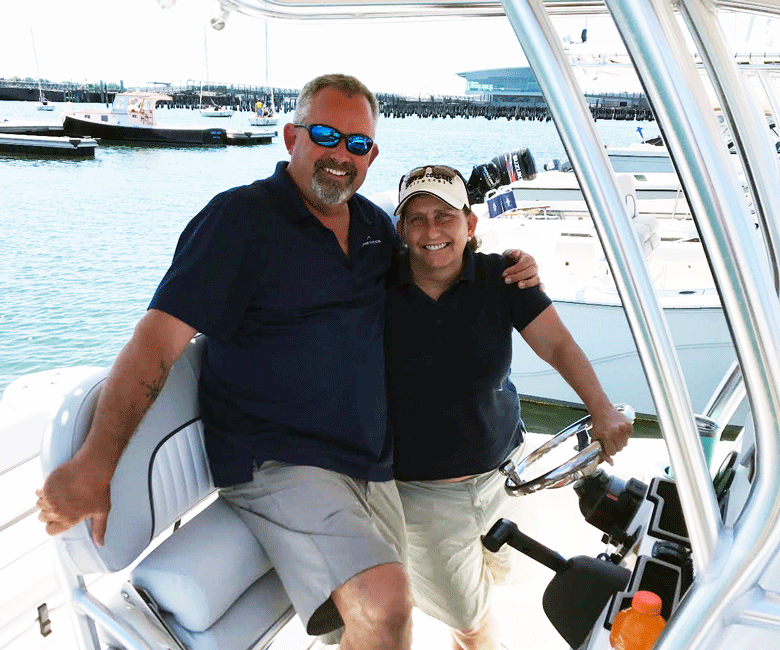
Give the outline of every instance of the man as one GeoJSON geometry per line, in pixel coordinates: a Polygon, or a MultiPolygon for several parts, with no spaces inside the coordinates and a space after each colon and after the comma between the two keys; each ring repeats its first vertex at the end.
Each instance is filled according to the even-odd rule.
{"type": "Polygon", "coordinates": [[[283,127],[290,163],[279,163],[273,177],[217,195],[183,231],[171,266],[128,344],[120,353],[103,388],[88,438],[73,459],[50,474],[39,494],[40,517],[50,534],[60,533],[85,518],[92,518],[95,543],[102,544],[110,502],[109,483],[126,443],[163,386],[169,370],[197,331],[207,335],[200,386],[200,401],[210,465],[216,484],[262,543],[309,634],[325,634],[344,626],[341,648],[407,649],[411,638],[411,595],[404,567],[405,545],[401,507],[392,475],[392,448],[386,439],[383,341],[385,276],[398,245],[397,235],[385,213],[356,193],[378,152],[374,137],[379,108],[373,95],[359,80],[343,75],[328,75],[312,80],[300,93],[294,122],[283,127]]]}

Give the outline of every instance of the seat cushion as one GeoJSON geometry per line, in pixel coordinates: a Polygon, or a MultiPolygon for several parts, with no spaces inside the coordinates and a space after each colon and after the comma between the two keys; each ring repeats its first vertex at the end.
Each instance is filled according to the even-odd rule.
{"type": "Polygon", "coordinates": [[[231,507],[222,498],[217,498],[214,502],[174,533],[151,553],[132,571],[131,582],[137,587],[147,590],[160,608],[170,613],[181,626],[195,632],[205,631],[215,623],[247,589],[271,569],[271,564],[258,542],[231,507]]]}
{"type": "MultiPolygon", "coordinates": [[[[205,631],[195,632],[180,625],[178,621],[163,611],[163,616],[171,629],[189,650],[244,650],[257,647],[266,647],[266,643],[275,636],[279,629],[293,617],[294,612],[280,581],[272,569],[244,592],[222,617],[205,631]]],[[[307,636],[300,625],[302,637],[307,636]]]]}

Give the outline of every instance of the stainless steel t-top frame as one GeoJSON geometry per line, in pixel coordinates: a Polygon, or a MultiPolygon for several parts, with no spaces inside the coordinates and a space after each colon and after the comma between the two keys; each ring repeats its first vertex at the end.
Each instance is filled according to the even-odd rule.
{"type": "MultiPolygon", "coordinates": [[[[780,1],[635,0],[575,1],[505,0],[500,5],[484,0],[424,2],[408,0],[321,2],[293,0],[219,0],[222,9],[279,19],[336,19],[507,16],[540,85],[587,202],[618,288],[649,384],[674,471],[693,551],[696,579],[656,645],[657,650],[699,650],[726,647],[743,626],[764,628],[780,636],[780,593],[763,590],[760,580],[780,549],[780,306],[777,293],[779,285],[780,208],[778,158],[762,131],[764,120],[729,52],[715,14],[719,10],[749,11],[769,16],[780,16],[780,1]],[[733,526],[723,524],[699,440],[689,397],[669,331],[621,200],[610,165],[569,64],[550,21],[550,14],[605,13],[611,14],[645,90],[679,176],[709,260],[737,352],[739,366],[724,382],[723,400],[715,399],[707,409],[710,416],[729,411],[741,395],[739,373],[743,377],[755,432],[754,472],[749,498],[733,526]],[[744,194],[732,167],[709,99],[685,43],[675,12],[683,17],[702,58],[734,138],[765,245],[758,248],[750,231],[755,226],[744,194]]],[[[776,117],[779,109],[773,78],[757,71],[776,117]]]]}

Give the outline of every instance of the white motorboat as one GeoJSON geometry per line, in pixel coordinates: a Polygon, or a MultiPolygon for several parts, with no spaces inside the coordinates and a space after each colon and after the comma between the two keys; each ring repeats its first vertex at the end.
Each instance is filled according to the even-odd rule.
{"type": "MultiPolygon", "coordinates": [[[[606,151],[613,169],[617,172],[622,172],[642,174],[647,173],[659,173],[663,174],[674,173],[674,168],[667,149],[663,142],[662,138],[659,136],[651,139],[633,143],[625,147],[606,146],[606,151]]],[[[775,151],[780,155],[780,137],[773,119],[770,114],[767,136],[774,142],[775,151]]],[[[719,121],[730,152],[736,154],[735,146],[728,129],[724,116],[717,111],[719,121]]],[[[734,155],[733,161],[737,174],[741,174],[741,168],[734,155]]],[[[771,75],[776,66],[768,64],[764,72],[771,75]]]]}
{"type": "MultiPolygon", "coordinates": [[[[508,190],[513,194],[514,206],[528,216],[534,215],[543,218],[571,218],[580,219],[589,215],[585,199],[575,174],[570,171],[549,170],[536,173],[532,178],[520,178],[498,189],[497,193],[502,194],[508,190]]],[[[635,162],[633,173],[634,195],[637,202],[637,211],[643,214],[650,214],[659,218],[686,219],[691,215],[677,176],[674,172],[651,172],[647,170],[639,171],[635,162]]]]}
{"type": "Polygon", "coordinates": [[[172,101],[170,96],[156,93],[136,92],[123,92],[115,95],[110,111],[94,110],[75,111],[67,109],[63,114],[63,128],[68,136],[88,136],[106,141],[119,141],[144,142],[177,145],[221,145],[226,143],[226,130],[221,128],[180,126],[172,125],[158,125],[156,117],[156,107],[159,102],[172,101]]]}
{"type": "MultiPolygon", "coordinates": [[[[500,155],[492,161],[502,168],[502,161],[521,160],[516,180],[487,195],[487,203],[473,206],[480,219],[476,230],[484,252],[501,252],[509,248],[520,248],[534,255],[547,291],[563,320],[592,363],[607,393],[631,404],[639,415],[655,417],[656,410],[607,260],[575,173],[549,170],[537,174],[528,151],[500,155]]],[[[710,269],[676,174],[658,173],[617,173],[616,180],[645,258],[653,285],[668,321],[694,408],[701,411],[736,357],[710,269]]],[[[513,347],[512,378],[522,398],[543,403],[580,404],[576,393],[549,365],[541,361],[516,333],[513,347]]],[[[744,417],[744,411],[738,412],[734,420],[744,417]]]]}
{"type": "Polygon", "coordinates": [[[231,117],[234,113],[234,109],[226,106],[220,106],[212,105],[200,109],[200,114],[205,117],[231,117]]]}
{"type": "MultiPolygon", "coordinates": [[[[496,157],[489,164],[475,166],[470,179],[473,188],[488,174],[499,187],[486,192],[487,204],[474,207],[481,218],[477,230],[486,252],[500,252],[509,247],[525,249],[536,257],[546,289],[567,326],[586,353],[609,395],[617,394],[640,413],[654,418],[656,411],[637,350],[580,184],[571,169],[538,172],[529,151],[519,149],[496,157]],[[611,332],[607,340],[603,331],[611,332]]],[[[655,289],[666,316],[695,410],[703,409],[735,356],[716,288],[680,183],[667,149],[658,140],[621,148],[605,148],[641,244],[655,289]]],[[[574,391],[554,370],[535,356],[516,334],[511,376],[523,398],[544,403],[580,403],[574,391]]],[[[745,409],[734,414],[735,424],[744,421],[745,409]]],[[[766,134],[774,141],[778,138],[771,124],[766,134]]],[[[724,128],[730,152],[734,143],[724,128]]],[[[737,155],[729,156],[734,165],[737,155]]]]}
{"type": "Polygon", "coordinates": [[[255,126],[268,127],[278,125],[279,120],[279,116],[275,115],[259,115],[255,114],[255,115],[249,117],[249,125],[255,126]]]}
{"type": "Polygon", "coordinates": [[[675,172],[668,152],[660,138],[655,138],[653,142],[645,141],[633,143],[625,147],[618,147],[610,146],[606,147],[608,157],[615,172],[642,173],[656,173],[669,174],[675,172]]]}
{"type": "MultiPolygon", "coordinates": [[[[492,549],[508,543],[532,557],[541,573],[499,605],[506,636],[533,647],[608,650],[611,623],[637,590],[652,590],[662,596],[666,625],[655,650],[743,650],[780,645],[780,312],[778,296],[780,223],[776,153],[764,135],[716,20],[716,8],[740,10],[744,4],[722,0],[716,5],[688,0],[608,0],[607,5],[646,90],[680,177],[713,274],[739,364],[735,364],[697,418],[663,310],[618,183],[548,15],[594,8],[593,3],[506,0],[432,5],[403,0],[317,5],[303,0],[265,6],[254,0],[233,0],[229,8],[252,15],[309,19],[469,18],[505,12],[537,77],[579,180],[639,354],[664,440],[634,441],[616,459],[620,472],[640,481],[585,475],[593,466],[591,450],[577,468],[570,463],[532,483],[532,468],[507,469],[507,490],[514,495],[574,479],[582,511],[572,490],[542,490],[520,497],[527,505],[521,531],[543,544],[533,544],[509,522],[498,522],[485,539],[492,549]],[[680,11],[701,50],[728,117],[753,203],[750,211],[673,11],[680,11]],[[719,431],[744,401],[750,412],[734,441],[721,441],[708,467],[701,436],[719,431]],[[756,221],[764,243],[756,244],[756,221]]],[[[172,369],[167,384],[124,453],[112,484],[112,508],[105,547],[94,547],[86,522],[51,540],[35,519],[32,491],[40,481],[34,444],[45,430],[40,456],[45,473],[72,455],[84,438],[106,370],[72,369],[55,376],[31,376],[9,386],[0,405],[1,478],[6,488],[0,509],[3,603],[0,618],[0,645],[10,648],[125,648],[134,650],[219,648],[225,650],[274,647],[289,650],[317,647],[319,642],[306,636],[255,540],[215,495],[205,462],[196,393],[200,343],[196,340],[172,369]]],[[[415,649],[447,644],[424,619],[416,619],[415,649]]],[[[776,4],[755,0],[748,9],[775,16],[776,4]]],[[[592,327],[613,336],[595,319],[592,327]]]]}
{"type": "MultiPolygon", "coordinates": [[[[477,235],[482,241],[481,251],[500,252],[509,248],[521,248],[535,256],[547,294],[552,298],[559,314],[592,363],[607,393],[629,403],[643,416],[656,417],[656,411],[637,348],[626,319],[621,301],[594,226],[590,220],[557,220],[526,218],[482,218],[478,222],[477,235]]],[[[635,225],[658,300],[664,312],[695,411],[701,412],[735,358],[733,347],[714,282],[700,242],[682,237],[680,231],[663,238],[658,235],[660,219],[641,219],[635,225]]],[[[551,367],[539,359],[515,332],[511,377],[522,398],[545,403],[580,404],[577,394],[551,367]]],[[[745,417],[741,410],[734,418],[745,417]]]]}

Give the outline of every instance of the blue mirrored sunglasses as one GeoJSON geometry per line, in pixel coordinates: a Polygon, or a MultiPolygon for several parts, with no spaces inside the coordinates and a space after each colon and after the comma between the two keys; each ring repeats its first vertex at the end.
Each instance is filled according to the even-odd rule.
{"type": "Polygon", "coordinates": [[[335,148],[344,139],[346,143],[346,148],[351,154],[362,156],[368,153],[372,149],[373,141],[370,137],[362,134],[352,134],[346,135],[341,133],[333,127],[317,124],[298,124],[296,123],[292,125],[297,128],[303,128],[307,130],[311,141],[317,145],[329,148],[335,148]]]}

